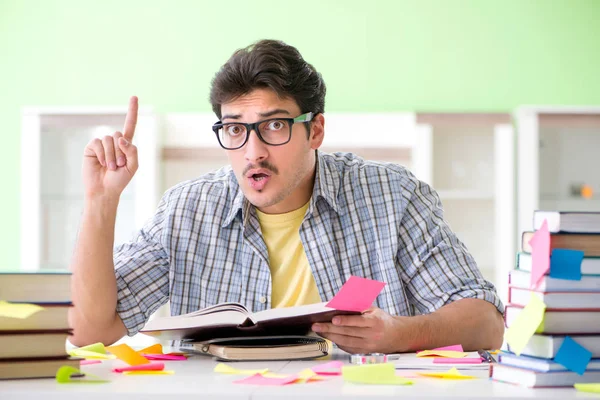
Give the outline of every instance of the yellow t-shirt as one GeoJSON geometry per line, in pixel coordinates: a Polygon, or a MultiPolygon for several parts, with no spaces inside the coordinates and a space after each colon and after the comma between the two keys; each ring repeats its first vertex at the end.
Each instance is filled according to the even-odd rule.
{"type": "Polygon", "coordinates": [[[268,250],[272,283],[271,308],[295,306],[322,302],[299,235],[299,229],[309,205],[309,202],[299,209],[283,214],[264,214],[256,209],[264,240],[268,250]]]}

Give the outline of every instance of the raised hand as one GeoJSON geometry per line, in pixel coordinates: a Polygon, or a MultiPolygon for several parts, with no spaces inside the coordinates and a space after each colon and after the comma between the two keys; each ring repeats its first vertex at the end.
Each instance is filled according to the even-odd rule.
{"type": "Polygon", "coordinates": [[[138,169],[138,158],[137,149],[132,142],[134,136],[138,112],[138,100],[136,96],[132,96],[130,100],[123,133],[117,131],[112,136],[108,135],[101,139],[97,138],[91,140],[85,148],[84,152],[82,172],[86,197],[104,196],[119,197],[138,169]]]}

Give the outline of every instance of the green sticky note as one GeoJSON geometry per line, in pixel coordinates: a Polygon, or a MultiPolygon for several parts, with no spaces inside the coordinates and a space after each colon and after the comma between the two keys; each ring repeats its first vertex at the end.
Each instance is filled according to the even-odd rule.
{"type": "Polygon", "coordinates": [[[103,343],[99,342],[93,344],[85,346],[79,348],[79,350],[86,351],[103,354],[107,354],[106,348],[105,347],[103,343]]]}
{"type": "Polygon", "coordinates": [[[578,391],[592,393],[599,393],[600,395],[600,383],[577,383],[579,384],[574,384],[575,389],[578,391]]]}
{"type": "Polygon", "coordinates": [[[4,301],[0,301],[0,317],[5,317],[21,319],[26,319],[38,312],[45,308],[35,304],[19,303],[11,303],[4,301]]]}
{"type": "Polygon", "coordinates": [[[56,376],[56,381],[59,383],[106,383],[110,381],[104,380],[97,376],[87,373],[86,372],[85,377],[89,377],[94,379],[72,379],[72,375],[81,375],[82,373],[79,369],[69,366],[63,366],[58,369],[56,376]]]}
{"type": "Polygon", "coordinates": [[[384,363],[382,364],[370,364],[355,366],[346,366],[342,367],[342,377],[345,382],[364,384],[387,385],[409,385],[413,384],[413,381],[395,375],[395,368],[393,363],[384,363]]]}
{"type": "Polygon", "coordinates": [[[518,355],[520,355],[530,339],[540,328],[543,323],[546,306],[539,298],[532,293],[529,302],[519,314],[512,325],[507,330],[505,334],[506,341],[510,346],[510,350],[518,355]]]}

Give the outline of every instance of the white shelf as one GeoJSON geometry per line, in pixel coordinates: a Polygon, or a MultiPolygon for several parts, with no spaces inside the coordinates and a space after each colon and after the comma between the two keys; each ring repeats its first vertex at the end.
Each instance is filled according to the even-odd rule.
{"type": "Polygon", "coordinates": [[[442,189],[436,191],[442,200],[494,200],[494,195],[492,192],[473,190],[446,190],[442,189]]]}

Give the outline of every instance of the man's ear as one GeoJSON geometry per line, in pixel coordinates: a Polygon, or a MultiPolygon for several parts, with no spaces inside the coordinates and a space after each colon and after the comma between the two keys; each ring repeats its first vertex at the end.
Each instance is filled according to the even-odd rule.
{"type": "Polygon", "coordinates": [[[312,120],[310,125],[311,127],[309,140],[311,149],[316,150],[321,146],[324,139],[324,129],[325,119],[323,113],[318,113],[312,120]]]}

